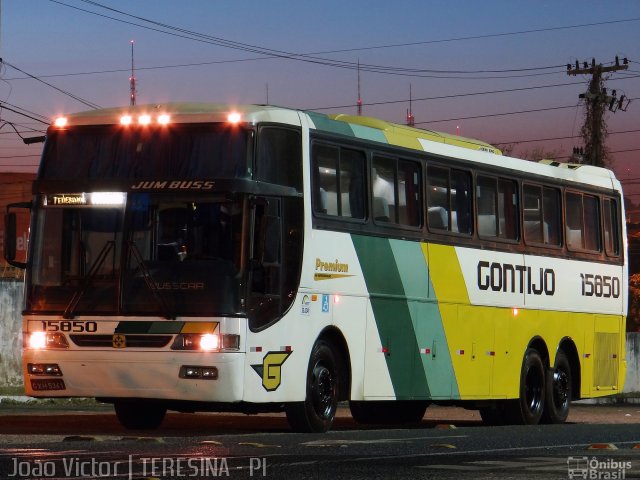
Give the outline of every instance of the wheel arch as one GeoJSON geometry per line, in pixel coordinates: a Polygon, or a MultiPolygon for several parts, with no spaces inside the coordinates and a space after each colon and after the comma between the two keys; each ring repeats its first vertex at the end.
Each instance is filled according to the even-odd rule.
{"type": "Polygon", "coordinates": [[[340,362],[343,367],[343,373],[339,379],[338,401],[348,400],[350,396],[351,382],[351,363],[350,354],[347,342],[342,332],[336,326],[328,326],[321,331],[316,341],[322,340],[328,342],[336,349],[335,352],[339,356],[340,362]]]}
{"type": "Polygon", "coordinates": [[[563,337],[559,343],[556,352],[561,351],[565,354],[569,362],[571,373],[572,400],[576,400],[580,398],[581,378],[581,366],[578,351],[574,341],[571,337],[563,337]]]}
{"type": "Polygon", "coordinates": [[[532,348],[538,351],[543,361],[544,366],[548,369],[550,365],[550,360],[549,351],[546,343],[541,336],[534,336],[529,342],[527,349],[532,348]]]}

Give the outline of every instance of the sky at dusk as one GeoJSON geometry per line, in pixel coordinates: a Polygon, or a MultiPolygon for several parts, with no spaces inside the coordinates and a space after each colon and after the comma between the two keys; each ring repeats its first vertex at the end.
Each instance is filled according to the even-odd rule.
{"type": "Polygon", "coordinates": [[[567,76],[566,63],[589,61],[610,65],[616,56],[629,58],[629,69],[611,74],[605,85],[632,100],[627,110],[607,114],[608,146],[614,160],[613,167],[632,195],[631,200],[640,204],[640,2],[636,0],[495,1],[451,0],[377,2],[354,0],[297,1],[147,0],[0,0],[0,55],[4,61],[0,73],[0,171],[35,171],[42,144],[24,145],[15,130],[25,137],[42,135],[47,122],[57,115],[99,107],[128,106],[132,39],[134,43],[138,104],[189,101],[221,103],[262,103],[334,113],[356,113],[358,61],[364,114],[404,124],[411,87],[412,107],[417,127],[474,137],[495,144],[509,144],[515,157],[541,148],[565,160],[581,142],[578,136],[585,111],[578,94],[586,92],[589,76],[567,76]]]}

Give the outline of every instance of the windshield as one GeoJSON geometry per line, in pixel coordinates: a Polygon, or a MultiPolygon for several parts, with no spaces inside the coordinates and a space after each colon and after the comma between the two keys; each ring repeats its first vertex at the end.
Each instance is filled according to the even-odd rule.
{"type": "Polygon", "coordinates": [[[240,304],[243,210],[242,197],[231,198],[221,195],[180,194],[172,193],[140,193],[127,195],[126,205],[105,207],[43,206],[35,215],[33,267],[27,297],[27,310],[34,312],[59,312],[70,318],[79,314],[154,314],[168,318],[184,315],[232,315],[241,313],[240,304]]]}
{"type": "Polygon", "coordinates": [[[39,179],[77,179],[158,179],[249,178],[251,174],[251,147],[253,139],[253,131],[224,124],[177,124],[159,128],[123,128],[119,125],[77,126],[62,130],[49,129],[39,179]]]}

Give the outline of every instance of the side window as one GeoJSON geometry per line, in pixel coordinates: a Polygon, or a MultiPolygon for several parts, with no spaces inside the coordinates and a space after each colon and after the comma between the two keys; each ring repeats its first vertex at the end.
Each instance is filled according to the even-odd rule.
{"type": "Polygon", "coordinates": [[[300,131],[296,130],[277,127],[264,127],[259,130],[258,152],[256,158],[256,173],[255,178],[266,182],[293,187],[302,191],[302,147],[300,131]]]}
{"type": "Polygon", "coordinates": [[[517,185],[516,181],[485,176],[478,176],[477,185],[478,231],[479,236],[492,237],[516,241],[519,237],[519,222],[518,215],[519,211],[517,185]]]}
{"type": "Polygon", "coordinates": [[[553,246],[561,246],[561,216],[560,193],[557,189],[553,188],[536,185],[525,184],[523,187],[523,203],[524,232],[525,240],[529,243],[535,243],[553,246]]]}
{"type": "Polygon", "coordinates": [[[477,181],[477,195],[476,193],[478,232],[479,236],[484,237],[499,237],[498,229],[497,198],[497,179],[490,177],[478,176],[477,181]]]}
{"type": "Polygon", "coordinates": [[[409,226],[420,227],[422,224],[422,182],[421,167],[419,163],[411,161],[398,160],[398,190],[399,194],[398,215],[398,223],[409,226]]]}
{"type": "Polygon", "coordinates": [[[313,147],[314,189],[314,209],[316,213],[348,218],[365,219],[365,200],[366,196],[365,181],[365,154],[361,151],[316,143],[313,147]]]}
{"type": "Polygon", "coordinates": [[[472,233],[472,227],[471,174],[467,171],[434,166],[429,165],[427,169],[427,220],[429,229],[436,231],[441,230],[469,235],[472,233]]]}
{"type": "Polygon", "coordinates": [[[420,208],[421,202],[420,165],[415,162],[374,155],[372,162],[372,210],[374,221],[385,222],[417,227],[421,226],[421,212],[420,208]]]}
{"type": "Polygon", "coordinates": [[[561,214],[561,195],[559,190],[554,188],[544,187],[543,190],[543,235],[544,243],[548,245],[560,246],[562,243],[561,225],[562,221],[561,214]]]}
{"type": "Polygon", "coordinates": [[[592,195],[570,192],[566,192],[566,226],[567,244],[570,249],[580,250],[601,251],[599,203],[598,197],[592,195]]]}
{"type": "Polygon", "coordinates": [[[619,226],[618,222],[619,216],[617,201],[614,199],[605,198],[604,203],[603,213],[604,227],[604,241],[606,254],[610,256],[619,256],[620,252],[620,243],[619,226]]]}
{"type": "Polygon", "coordinates": [[[374,156],[372,162],[372,215],[375,221],[380,222],[388,222],[397,223],[396,208],[397,203],[396,178],[396,160],[391,158],[374,156]]]}

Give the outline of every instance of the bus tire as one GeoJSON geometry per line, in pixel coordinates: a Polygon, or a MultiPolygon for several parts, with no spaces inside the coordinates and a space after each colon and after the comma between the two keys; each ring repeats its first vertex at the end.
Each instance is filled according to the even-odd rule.
{"type": "Polygon", "coordinates": [[[430,403],[426,401],[350,401],[349,404],[352,416],[357,423],[366,424],[416,424],[421,422],[430,403]]]}
{"type": "Polygon", "coordinates": [[[114,404],[115,413],[121,425],[128,429],[142,429],[147,430],[154,429],[160,426],[163,421],[166,414],[166,408],[160,405],[151,404],[141,401],[116,401],[114,404]]]}
{"type": "Polygon", "coordinates": [[[554,368],[548,371],[546,382],[546,395],[544,411],[542,419],[543,423],[554,423],[552,424],[564,423],[569,413],[572,394],[572,384],[571,369],[569,361],[565,353],[560,349],[556,356],[555,364],[554,368]]]}
{"type": "Polygon", "coordinates": [[[306,376],[306,390],[305,401],[301,402],[288,403],[285,407],[287,419],[292,429],[297,432],[318,433],[329,431],[335,418],[338,400],[338,389],[340,384],[341,366],[338,360],[339,356],[335,353],[333,345],[323,340],[318,340],[312,350],[306,376]]]}
{"type": "Polygon", "coordinates": [[[507,415],[509,423],[531,425],[537,425],[540,421],[544,410],[546,389],[545,384],[546,375],[544,364],[538,351],[532,348],[528,348],[524,357],[521,370],[519,396],[517,400],[508,402],[507,407],[507,415]]]}

